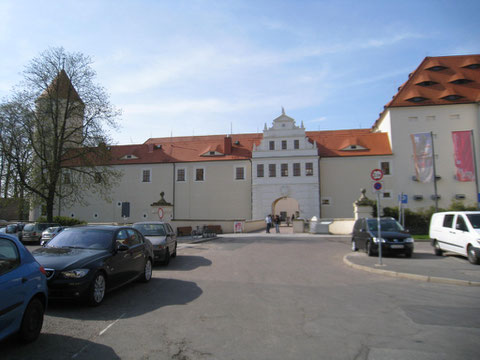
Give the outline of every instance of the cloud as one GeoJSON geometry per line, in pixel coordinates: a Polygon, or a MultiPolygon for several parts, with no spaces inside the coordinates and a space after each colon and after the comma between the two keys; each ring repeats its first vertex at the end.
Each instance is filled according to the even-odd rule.
{"type": "Polygon", "coordinates": [[[327,121],[327,117],[323,117],[325,116],[318,118],[310,120],[304,121],[307,123],[319,123],[327,121]]]}

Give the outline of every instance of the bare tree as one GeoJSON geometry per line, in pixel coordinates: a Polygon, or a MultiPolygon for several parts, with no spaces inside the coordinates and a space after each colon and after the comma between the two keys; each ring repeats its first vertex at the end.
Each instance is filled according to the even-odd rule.
{"type": "Polygon", "coordinates": [[[108,191],[120,174],[109,167],[109,147],[110,139],[105,128],[116,128],[116,119],[120,114],[110,103],[104,89],[94,82],[95,73],[91,67],[92,62],[90,58],[80,53],[68,53],[62,48],[51,48],[44,52],[37,58],[33,59],[24,71],[24,81],[0,107],[0,148],[5,149],[2,153],[7,165],[13,168],[16,178],[31,196],[33,204],[46,206],[47,221],[52,221],[54,208],[57,201],[59,205],[83,202],[85,191],[98,193],[108,201],[108,191]]]}

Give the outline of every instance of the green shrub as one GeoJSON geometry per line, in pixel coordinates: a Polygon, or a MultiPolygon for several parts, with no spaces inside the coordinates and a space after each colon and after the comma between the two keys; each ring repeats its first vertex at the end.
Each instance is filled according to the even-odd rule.
{"type": "MultiPolygon", "coordinates": [[[[60,224],[62,226],[69,226],[82,225],[86,224],[86,222],[74,218],[62,216],[57,216],[53,217],[53,222],[56,223],[60,224]]],[[[37,222],[44,223],[48,221],[45,217],[41,217],[37,219],[37,222]]]]}

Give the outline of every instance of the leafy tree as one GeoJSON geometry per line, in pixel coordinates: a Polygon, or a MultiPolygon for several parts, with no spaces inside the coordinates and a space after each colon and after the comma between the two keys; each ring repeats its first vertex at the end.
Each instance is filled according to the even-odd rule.
{"type": "Polygon", "coordinates": [[[80,53],[68,53],[62,48],[51,48],[42,53],[28,64],[23,73],[23,81],[0,106],[0,148],[9,150],[2,153],[4,160],[12,168],[16,178],[31,196],[33,205],[43,205],[46,210],[47,221],[52,222],[54,207],[58,200],[58,206],[84,202],[82,195],[86,191],[77,191],[78,187],[100,194],[103,198],[108,199],[108,191],[114,184],[120,174],[109,167],[109,148],[105,145],[111,141],[106,128],[116,129],[116,119],[120,114],[110,103],[104,89],[94,82],[95,73],[91,66],[92,62],[90,58],[80,53]]]}

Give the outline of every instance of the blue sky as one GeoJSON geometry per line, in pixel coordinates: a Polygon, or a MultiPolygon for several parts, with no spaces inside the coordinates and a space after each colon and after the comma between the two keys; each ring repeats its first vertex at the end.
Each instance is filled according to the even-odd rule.
{"type": "Polygon", "coordinates": [[[112,103],[123,112],[119,121],[120,129],[111,135],[118,144],[142,143],[150,137],[201,135],[258,132],[280,115],[282,106],[299,124],[302,120],[307,130],[329,130],[371,127],[383,108],[424,57],[480,53],[479,21],[480,1],[420,1],[328,1],[196,0],[78,1],[0,0],[0,70],[0,98],[4,98],[21,79],[21,72],[31,59],[50,47],[63,46],[68,52],[80,52],[93,58],[98,83],[105,87],[112,103]]]}

